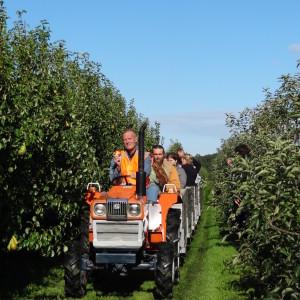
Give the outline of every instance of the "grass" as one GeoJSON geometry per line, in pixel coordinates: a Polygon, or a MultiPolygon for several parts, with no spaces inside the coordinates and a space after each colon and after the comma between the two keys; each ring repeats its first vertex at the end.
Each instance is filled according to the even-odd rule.
{"type": "MultiPolygon", "coordinates": [[[[208,208],[207,201],[211,194],[209,186],[204,189],[204,205],[202,215],[196,231],[189,246],[189,250],[181,270],[180,283],[174,287],[174,299],[190,299],[221,300],[247,299],[246,294],[236,289],[233,283],[240,278],[237,274],[231,274],[224,270],[224,260],[229,260],[236,252],[235,248],[229,243],[223,243],[216,220],[214,208],[208,208]]],[[[62,258],[50,259],[41,258],[34,255],[22,255],[17,252],[9,255],[3,259],[4,272],[2,272],[3,278],[0,283],[0,299],[66,299],[64,295],[64,286],[62,262],[62,258]]],[[[131,273],[126,277],[120,277],[113,274],[107,274],[96,280],[94,284],[87,284],[87,295],[82,299],[90,300],[99,298],[113,300],[121,299],[144,300],[153,299],[154,276],[152,272],[131,273]]]]}
{"type": "Polygon", "coordinates": [[[179,286],[175,287],[174,299],[204,299],[208,300],[239,299],[248,299],[244,292],[236,290],[234,286],[235,281],[239,279],[238,274],[232,274],[225,270],[224,265],[224,261],[228,260],[236,253],[236,249],[228,243],[222,243],[222,239],[216,219],[216,213],[214,208],[206,206],[208,199],[211,194],[210,191],[211,187],[207,186],[203,192],[204,204],[201,219],[196,232],[194,236],[184,264],[181,270],[181,277],[179,286]]]}

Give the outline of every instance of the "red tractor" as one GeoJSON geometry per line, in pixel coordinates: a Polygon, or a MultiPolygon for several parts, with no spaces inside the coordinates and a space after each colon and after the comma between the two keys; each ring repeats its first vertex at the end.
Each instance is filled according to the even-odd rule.
{"type": "MultiPolygon", "coordinates": [[[[88,183],[85,200],[89,208],[83,213],[81,227],[81,236],[79,240],[73,242],[65,256],[65,291],[68,296],[81,297],[85,295],[88,276],[91,271],[100,271],[106,269],[116,270],[125,274],[132,270],[150,270],[155,272],[155,281],[156,287],[154,293],[155,299],[172,298],[173,294],[173,285],[179,282],[179,275],[181,244],[186,243],[181,236],[184,231],[181,227],[182,221],[182,201],[176,190],[176,186],[172,187],[173,193],[165,193],[166,187],[159,197],[157,204],[148,204],[146,194],[146,175],[144,171],[144,156],[139,156],[139,170],[136,174],[137,182],[136,186],[127,183],[123,185],[113,185],[108,192],[102,192],[98,183],[88,183]]],[[[144,132],[147,125],[142,125],[139,134],[139,153],[144,153],[144,132]]],[[[122,176],[122,181],[126,181],[126,176],[122,176]]]]}

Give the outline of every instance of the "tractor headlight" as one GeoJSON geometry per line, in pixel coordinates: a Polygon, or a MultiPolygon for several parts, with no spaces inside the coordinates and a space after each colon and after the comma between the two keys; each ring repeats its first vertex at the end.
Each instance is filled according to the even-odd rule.
{"type": "Polygon", "coordinates": [[[94,214],[96,214],[98,216],[102,216],[106,214],[106,206],[104,204],[100,203],[96,203],[94,206],[94,214]]]}
{"type": "Polygon", "coordinates": [[[128,211],[129,215],[134,216],[139,216],[141,213],[141,206],[138,204],[131,204],[128,209],[128,211]]]}

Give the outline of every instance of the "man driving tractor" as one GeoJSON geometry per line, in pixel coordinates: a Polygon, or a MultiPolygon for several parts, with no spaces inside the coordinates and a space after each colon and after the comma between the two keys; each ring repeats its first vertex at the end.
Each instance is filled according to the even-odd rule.
{"type": "MultiPolygon", "coordinates": [[[[120,176],[128,176],[127,182],[133,185],[136,185],[136,173],[138,170],[138,159],[139,151],[137,148],[138,137],[133,129],[126,129],[122,136],[125,150],[119,151],[114,152],[110,167],[110,181],[116,184],[115,180],[120,176]]],[[[151,158],[149,153],[145,152],[144,155],[145,160],[144,169],[147,178],[151,174],[151,158]]]]}

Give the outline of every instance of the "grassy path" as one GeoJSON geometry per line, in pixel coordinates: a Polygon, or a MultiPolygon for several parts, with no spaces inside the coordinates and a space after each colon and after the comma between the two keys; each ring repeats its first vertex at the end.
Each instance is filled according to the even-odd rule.
{"type": "Polygon", "coordinates": [[[239,276],[230,274],[226,271],[223,272],[224,268],[223,261],[231,258],[236,252],[235,248],[227,243],[223,243],[219,231],[215,216],[215,209],[207,207],[206,203],[210,194],[209,187],[204,194],[204,205],[202,215],[196,232],[191,244],[184,264],[181,270],[180,284],[175,288],[174,299],[210,299],[214,300],[233,299],[247,299],[246,295],[233,289],[232,282],[239,276]]]}

